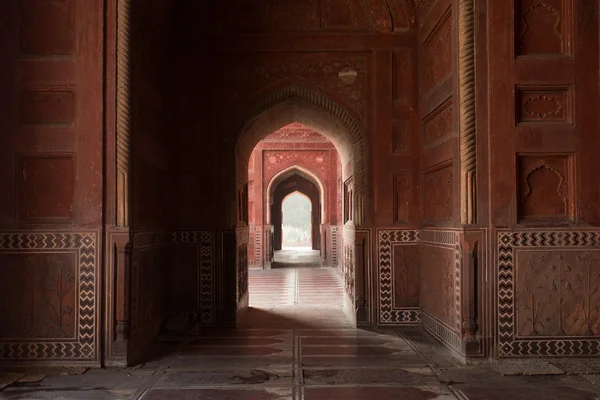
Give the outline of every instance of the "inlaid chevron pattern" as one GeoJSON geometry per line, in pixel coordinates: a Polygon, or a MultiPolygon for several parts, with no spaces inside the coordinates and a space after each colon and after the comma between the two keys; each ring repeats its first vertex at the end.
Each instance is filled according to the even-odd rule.
{"type": "Polygon", "coordinates": [[[498,232],[498,342],[500,357],[543,356],[587,356],[600,354],[600,340],[583,340],[564,338],[542,338],[538,340],[517,338],[515,334],[515,256],[518,249],[551,248],[573,248],[596,247],[600,246],[600,231],[523,231],[519,232],[498,232]]]}
{"type": "Polygon", "coordinates": [[[38,252],[45,250],[68,250],[76,252],[78,257],[78,279],[79,299],[77,312],[78,322],[78,327],[75,339],[71,341],[37,341],[29,339],[15,340],[8,342],[0,342],[0,359],[23,359],[40,360],[69,359],[75,361],[93,361],[97,359],[97,263],[98,259],[97,238],[97,233],[86,232],[84,233],[26,233],[20,234],[12,233],[0,234],[0,251],[13,250],[38,252]]]}
{"type": "Polygon", "coordinates": [[[456,325],[456,332],[462,332],[462,323],[461,294],[461,261],[462,263],[461,256],[462,252],[458,233],[453,232],[455,239],[455,288],[455,303],[456,313],[455,311],[456,319],[455,317],[456,325]]]}
{"type": "Polygon", "coordinates": [[[172,233],[172,239],[174,243],[197,245],[200,249],[200,275],[201,279],[200,288],[200,310],[196,311],[188,311],[178,312],[178,314],[190,316],[203,324],[214,324],[214,271],[213,232],[209,231],[180,231],[172,233]]]}
{"type": "Polygon", "coordinates": [[[331,226],[331,250],[332,266],[336,268],[339,264],[338,247],[338,242],[339,228],[335,226],[331,226]]]}
{"type": "Polygon", "coordinates": [[[457,334],[455,330],[451,329],[433,316],[426,312],[422,312],[421,317],[423,325],[429,332],[438,338],[447,345],[453,349],[460,350],[461,346],[461,339],[459,334],[457,334]]]}
{"type": "Polygon", "coordinates": [[[419,231],[413,230],[382,230],[378,231],[379,241],[379,280],[380,288],[379,311],[379,324],[411,324],[420,322],[420,312],[418,308],[393,308],[393,271],[392,248],[393,244],[406,243],[418,243],[420,238],[419,231]]]}

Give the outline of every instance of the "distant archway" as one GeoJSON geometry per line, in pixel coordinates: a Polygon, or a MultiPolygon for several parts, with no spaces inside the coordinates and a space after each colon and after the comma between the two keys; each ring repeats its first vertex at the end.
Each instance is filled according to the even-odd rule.
{"type": "Polygon", "coordinates": [[[318,187],[320,195],[320,212],[321,218],[319,222],[320,223],[327,219],[327,212],[325,207],[327,194],[325,186],[321,179],[317,175],[305,168],[295,165],[294,165],[279,172],[273,176],[267,184],[265,200],[266,204],[266,223],[271,224],[271,205],[273,201],[273,192],[278,185],[285,180],[294,175],[302,176],[303,177],[318,187]]]}
{"type": "Polygon", "coordinates": [[[300,193],[307,197],[311,203],[311,245],[313,250],[320,250],[320,243],[321,237],[320,230],[321,214],[320,199],[321,197],[319,188],[314,183],[300,175],[295,174],[279,182],[273,191],[272,202],[270,206],[273,218],[272,225],[274,229],[273,242],[274,250],[282,250],[282,225],[283,221],[282,210],[282,205],[285,198],[293,193],[300,193]]]}
{"type": "Polygon", "coordinates": [[[286,195],[281,201],[282,223],[282,230],[281,249],[299,247],[312,247],[315,241],[313,238],[313,231],[314,219],[312,214],[313,208],[313,203],[309,197],[301,191],[297,190],[286,195]]]}
{"type": "MultiPolygon", "coordinates": [[[[248,258],[240,255],[247,254],[249,245],[248,206],[248,168],[251,154],[255,147],[263,138],[287,125],[296,122],[313,129],[330,140],[336,148],[342,164],[342,209],[344,230],[342,238],[342,247],[348,238],[348,248],[353,245],[355,227],[365,224],[367,215],[367,152],[364,126],[360,125],[350,111],[320,92],[298,85],[290,85],[263,98],[250,111],[246,119],[236,130],[236,141],[234,146],[235,162],[235,172],[233,185],[229,186],[231,203],[230,223],[235,221],[235,251],[236,279],[228,280],[236,294],[236,312],[242,312],[248,305],[248,258]]],[[[355,253],[351,251],[341,260],[344,270],[353,272],[346,274],[346,289],[344,295],[344,309],[356,323],[356,312],[354,290],[355,253]]],[[[266,253],[270,256],[273,248],[271,245],[266,253]]]]}

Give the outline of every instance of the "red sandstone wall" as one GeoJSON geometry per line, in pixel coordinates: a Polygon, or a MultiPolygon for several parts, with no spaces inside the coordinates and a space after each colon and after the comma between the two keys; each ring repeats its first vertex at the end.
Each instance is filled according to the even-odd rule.
{"type": "MultiPolygon", "coordinates": [[[[459,226],[460,168],[458,134],[458,115],[457,64],[455,60],[458,51],[456,39],[458,7],[450,0],[426,1],[419,2],[420,82],[419,98],[421,165],[421,201],[423,224],[420,248],[411,254],[406,252],[402,255],[411,260],[420,256],[420,285],[419,292],[422,320],[426,328],[435,334],[445,337],[461,337],[461,319],[457,301],[461,288],[456,279],[456,233],[448,228],[459,226]],[[440,331],[448,332],[445,336],[440,331]]],[[[450,346],[457,346],[456,341],[450,341],[450,346]]]]}
{"type": "MultiPolygon", "coordinates": [[[[214,4],[209,8],[199,1],[180,5],[176,38],[168,36],[166,2],[145,2],[136,13],[135,46],[133,241],[131,313],[132,355],[140,354],[151,340],[169,303],[164,283],[169,281],[173,311],[188,314],[206,324],[232,323],[246,293],[248,233],[245,203],[247,174],[235,175],[248,167],[248,160],[235,156],[237,137],[254,106],[269,94],[294,83],[339,104],[358,125],[367,151],[367,223],[355,230],[349,225],[341,247],[347,295],[360,323],[401,324],[420,322],[461,353],[502,357],[524,356],[591,355],[599,348],[597,275],[600,241],[598,207],[599,172],[594,159],[598,144],[598,4],[555,0],[476,1],[478,201],[477,223],[459,232],[456,62],[457,0],[417,0],[415,13],[410,2],[369,3],[359,0],[347,1],[349,15],[316,0],[293,6],[285,0],[270,8],[252,2],[214,4]],[[466,342],[461,326],[467,316],[477,318],[479,341],[466,342]],[[173,251],[171,277],[164,276],[168,245],[173,251]],[[175,73],[160,69],[170,57],[178,67],[175,73]],[[177,42],[175,55],[167,49],[177,42]]],[[[107,220],[107,257],[112,255],[114,205],[111,199],[112,164],[102,165],[103,7],[108,11],[106,36],[114,35],[114,0],[106,4],[71,0],[7,0],[0,5],[1,88],[0,149],[0,283],[0,359],[16,357],[57,360],[66,350],[70,361],[99,365],[99,317],[104,310],[111,331],[111,310],[101,308],[99,289],[102,219],[107,220]],[[105,181],[107,202],[101,201],[105,181]]],[[[114,43],[107,41],[106,154],[112,153],[111,94],[114,90],[114,43]]],[[[354,171],[348,163],[337,171],[347,177],[354,171]]],[[[116,295],[107,289],[105,300],[116,295]]]]}
{"type": "Polygon", "coordinates": [[[13,358],[56,360],[66,357],[75,362],[99,366],[100,305],[99,296],[101,272],[100,257],[103,182],[102,127],[103,108],[102,93],[103,68],[102,63],[103,1],[64,1],[5,0],[0,3],[0,87],[0,274],[0,361],[13,358]]]}
{"type": "Polygon", "coordinates": [[[494,276],[499,286],[493,306],[498,312],[495,322],[500,329],[495,351],[499,357],[529,355],[592,354],[600,339],[600,316],[592,312],[589,306],[600,301],[597,276],[600,267],[598,245],[600,171],[597,167],[597,150],[600,146],[598,107],[598,2],[554,1],[537,2],[518,0],[514,10],[508,2],[489,3],[488,31],[495,33],[489,37],[489,84],[487,110],[490,130],[486,132],[489,143],[489,195],[490,247],[497,247],[490,276],[494,276]],[[513,33],[510,28],[513,11],[516,16],[513,33]],[[558,346],[568,348],[564,354],[558,346]]]}
{"type": "Polygon", "coordinates": [[[133,1],[132,42],[132,108],[133,112],[132,127],[132,198],[133,210],[131,231],[133,235],[133,247],[131,267],[130,352],[130,362],[135,362],[143,356],[158,334],[167,315],[171,310],[171,296],[178,292],[177,273],[171,269],[171,239],[163,232],[173,226],[171,210],[176,202],[172,195],[173,155],[171,142],[174,117],[172,75],[174,66],[165,60],[172,59],[174,52],[172,45],[174,34],[174,6],[168,2],[158,0],[148,1],[133,1]]]}

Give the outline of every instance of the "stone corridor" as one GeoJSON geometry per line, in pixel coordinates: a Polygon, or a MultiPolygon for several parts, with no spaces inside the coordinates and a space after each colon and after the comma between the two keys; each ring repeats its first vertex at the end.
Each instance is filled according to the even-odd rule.
{"type": "Polygon", "coordinates": [[[341,282],[335,269],[317,268],[287,268],[262,271],[250,271],[251,308],[242,316],[239,329],[206,329],[186,320],[166,325],[177,327],[163,332],[145,363],[126,369],[87,370],[83,368],[53,369],[45,368],[5,369],[0,374],[0,399],[53,399],[94,400],[98,399],[187,400],[409,400],[458,399],[481,400],[529,400],[533,398],[549,400],[600,400],[600,362],[575,360],[534,361],[463,366],[453,355],[418,328],[362,330],[353,328],[341,309],[341,282]]]}

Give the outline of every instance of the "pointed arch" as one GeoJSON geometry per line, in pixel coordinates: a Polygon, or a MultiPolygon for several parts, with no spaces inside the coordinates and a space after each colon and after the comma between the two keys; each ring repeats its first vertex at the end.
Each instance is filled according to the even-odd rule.
{"type": "MultiPolygon", "coordinates": [[[[353,221],[357,225],[363,224],[366,215],[367,183],[366,159],[367,153],[365,133],[357,121],[347,109],[323,94],[304,86],[292,84],[264,97],[253,105],[238,134],[235,148],[238,166],[247,165],[252,151],[258,142],[271,133],[293,122],[298,122],[311,128],[327,137],[334,145],[340,155],[343,167],[350,164],[356,187],[354,203],[362,206],[355,210],[353,221]]],[[[239,169],[236,173],[240,176],[244,173],[239,169]]]]}
{"type": "Polygon", "coordinates": [[[266,197],[266,201],[267,223],[270,224],[271,222],[270,206],[274,190],[279,184],[293,175],[297,175],[301,176],[315,184],[319,189],[321,208],[321,224],[326,218],[326,208],[325,210],[326,199],[325,186],[320,178],[312,172],[302,167],[294,165],[282,170],[273,176],[267,184],[266,197]]]}
{"type": "Polygon", "coordinates": [[[273,190],[272,202],[269,205],[272,217],[270,224],[273,228],[273,250],[280,250],[282,245],[283,231],[283,204],[285,199],[292,193],[300,193],[305,196],[310,201],[311,207],[311,234],[313,250],[321,250],[321,226],[322,224],[320,202],[320,190],[317,184],[311,180],[299,174],[292,174],[277,182],[273,190]]]}

